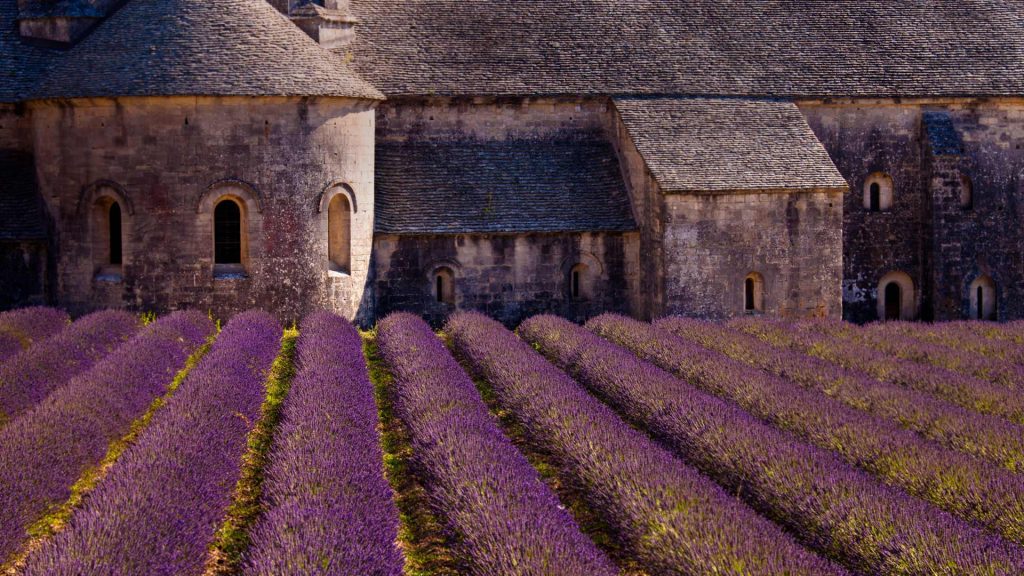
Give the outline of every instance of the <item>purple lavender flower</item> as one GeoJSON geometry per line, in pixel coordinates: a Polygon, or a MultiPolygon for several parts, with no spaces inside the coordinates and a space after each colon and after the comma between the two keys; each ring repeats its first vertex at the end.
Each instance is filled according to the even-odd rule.
{"type": "MultiPolygon", "coordinates": [[[[544,448],[583,491],[588,502],[614,530],[634,559],[651,574],[704,574],[718,573],[816,575],[845,573],[842,569],[804,549],[777,526],[757,514],[641,432],[634,429],[529,346],[498,323],[474,312],[453,315],[447,328],[457,350],[490,385],[503,409],[509,410],[524,427],[531,443],[544,448]]],[[[529,320],[521,328],[524,332],[543,331],[547,325],[560,321],[542,315],[529,320]]]]}
{"type": "Polygon", "coordinates": [[[865,327],[839,322],[805,321],[800,323],[804,329],[817,331],[849,341],[865,345],[891,356],[923,364],[942,368],[989,381],[996,384],[1005,386],[1018,394],[1024,391],[1024,367],[1008,362],[1004,362],[948,347],[923,341],[904,335],[900,323],[878,323],[865,327]]]}
{"type": "Polygon", "coordinates": [[[282,409],[282,421],[270,457],[263,488],[267,511],[254,527],[244,574],[265,575],[361,574],[381,576],[402,575],[403,560],[397,546],[398,512],[383,473],[383,455],[379,442],[377,410],[357,330],[348,321],[327,312],[316,312],[303,320],[297,345],[296,375],[282,409]]]}
{"type": "Polygon", "coordinates": [[[86,316],[70,325],[59,334],[47,339],[15,355],[0,366],[0,424],[13,418],[35,405],[75,376],[84,372],[127,341],[138,331],[140,324],[138,318],[124,311],[101,311],[86,316]]]}
{"type": "Polygon", "coordinates": [[[833,399],[732,359],[693,341],[708,341],[710,346],[718,346],[728,338],[705,332],[711,324],[679,319],[659,322],[689,336],[684,339],[658,327],[637,323],[621,329],[629,332],[630,340],[616,340],[642,358],[708,392],[735,402],[750,413],[798,436],[811,444],[837,452],[849,462],[870,472],[886,483],[901,487],[911,493],[963,518],[979,522],[1018,543],[1024,542],[1024,478],[985,461],[944,448],[888,420],[850,408],[833,399]]]}
{"type": "Polygon", "coordinates": [[[381,321],[378,331],[380,351],[396,377],[396,412],[411,431],[414,463],[423,477],[432,502],[457,536],[454,547],[466,561],[465,573],[490,576],[547,574],[592,576],[617,574],[613,566],[584,534],[529,463],[497,426],[471,380],[421,318],[397,312],[381,321]]]}
{"type": "Polygon", "coordinates": [[[785,347],[775,347],[753,336],[717,323],[673,317],[655,322],[657,327],[743,362],[789,380],[803,387],[821,392],[851,407],[881,416],[952,448],[987,459],[1015,472],[1024,472],[1024,428],[999,417],[977,413],[918,391],[872,379],[867,375],[785,347]]]}
{"type": "MultiPolygon", "coordinates": [[[[1024,570],[1024,550],[882,483],[839,459],[836,454],[804,443],[748,414],[737,406],[699,390],[587,330],[563,320],[556,328],[529,336],[547,355],[630,419],[670,445],[681,456],[758,509],[784,524],[808,543],[860,572],[932,575],[938,573],[977,574],[1015,574],[1024,570]]],[[[627,318],[605,315],[588,322],[588,328],[624,344],[642,340],[647,325],[627,318]]]]}
{"type": "Polygon", "coordinates": [[[0,431],[0,557],[5,558],[12,554],[25,539],[28,526],[42,517],[50,508],[67,500],[73,483],[88,467],[97,465],[106,453],[110,443],[126,433],[132,421],[143,414],[152,401],[166,389],[191,353],[199,348],[214,328],[207,318],[197,313],[175,313],[147,327],[126,344],[46,398],[42,403],[22,415],[0,431]]]}
{"type": "Polygon", "coordinates": [[[1009,339],[1000,339],[1000,335],[1003,331],[998,324],[976,321],[953,321],[938,323],[901,322],[890,322],[887,329],[903,335],[930,343],[955,349],[961,352],[983,357],[999,362],[1006,362],[1020,366],[1024,364],[1024,349],[1019,342],[1009,339]]]}
{"type": "Polygon", "coordinates": [[[70,323],[70,319],[66,312],[54,308],[44,307],[30,307],[0,313],[0,363],[29,347],[35,343],[60,333],[70,323]]]}
{"type": "Polygon", "coordinates": [[[268,372],[279,351],[282,331],[279,324],[265,312],[246,312],[231,319],[208,354],[199,362],[139,436],[136,443],[125,451],[87,501],[72,517],[68,527],[29,558],[28,576],[98,574],[141,575],[201,574],[207,550],[225,514],[240,473],[247,437],[259,417],[268,372]]]}
{"type": "Polygon", "coordinates": [[[864,344],[828,335],[802,324],[795,324],[763,317],[751,318],[730,321],[729,326],[756,336],[774,346],[788,347],[828,361],[848,369],[864,373],[880,381],[922,391],[975,412],[1000,416],[1019,424],[1024,424],[1024,396],[1000,385],[946,369],[889,356],[864,344]]]}

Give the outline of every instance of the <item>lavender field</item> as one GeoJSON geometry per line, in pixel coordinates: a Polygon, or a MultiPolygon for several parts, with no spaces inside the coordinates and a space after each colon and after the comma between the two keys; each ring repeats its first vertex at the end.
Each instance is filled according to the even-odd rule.
{"type": "Polygon", "coordinates": [[[363,333],[335,314],[316,312],[290,328],[262,311],[249,311],[222,323],[190,311],[154,318],[107,310],[73,320],[60,310],[35,308],[0,313],[0,573],[20,575],[553,575],[1023,575],[1024,571],[1024,323],[849,324],[833,321],[787,321],[752,315],[726,323],[667,317],[651,324],[609,314],[581,326],[553,316],[537,316],[512,330],[476,312],[455,313],[439,331],[412,314],[395,314],[363,333]]]}

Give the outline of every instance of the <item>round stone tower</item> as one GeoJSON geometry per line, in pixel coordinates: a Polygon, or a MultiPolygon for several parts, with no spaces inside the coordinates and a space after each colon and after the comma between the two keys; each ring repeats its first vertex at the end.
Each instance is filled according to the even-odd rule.
{"type": "Polygon", "coordinates": [[[131,0],[57,62],[30,103],[39,185],[55,223],[57,252],[57,299],[74,311],[113,306],[149,310],[199,308],[224,317],[249,307],[263,307],[289,321],[314,308],[330,308],[352,318],[371,315],[368,287],[373,228],[375,106],[384,96],[354,73],[339,56],[323,48],[263,0],[131,0]]]}

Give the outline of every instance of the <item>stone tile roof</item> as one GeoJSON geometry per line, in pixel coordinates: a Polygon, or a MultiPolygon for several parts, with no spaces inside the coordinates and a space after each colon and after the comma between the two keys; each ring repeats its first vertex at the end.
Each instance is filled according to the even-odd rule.
{"type": "Polygon", "coordinates": [[[193,95],[281,95],[340,96],[379,99],[383,96],[360,77],[338,56],[322,48],[264,0],[130,0],[58,62],[32,95],[38,98],[193,95]]]}
{"type": "Polygon", "coordinates": [[[783,0],[352,0],[352,11],[361,20],[353,50],[357,69],[387,95],[515,95],[600,94],[723,95],[787,97],[1017,95],[1024,93],[1024,10],[1019,0],[783,0]]]}
{"type": "Polygon", "coordinates": [[[18,32],[17,18],[18,14],[17,0],[0,0],[0,102],[15,102],[21,100],[32,88],[42,75],[50,61],[55,58],[59,58],[61,54],[23,43],[18,32]]]}
{"type": "Polygon", "coordinates": [[[0,174],[4,174],[0,181],[0,240],[34,240],[46,238],[46,232],[44,212],[35,177],[35,168],[33,158],[30,154],[20,151],[0,150],[0,174]]]}
{"type": "Polygon", "coordinates": [[[664,192],[767,190],[790,189],[847,189],[847,184],[810,128],[800,110],[791,102],[726,98],[615,98],[614,103],[631,138],[664,192]]]}
{"type": "Polygon", "coordinates": [[[379,140],[376,150],[376,231],[380,233],[423,234],[622,231],[636,230],[617,158],[611,145],[598,134],[568,134],[548,139],[519,139],[499,141],[457,140],[392,142],[379,140]]]}
{"type": "Polygon", "coordinates": [[[937,155],[960,155],[963,151],[962,141],[954,126],[950,115],[943,112],[925,112],[922,117],[927,137],[933,153],[937,155]]]}

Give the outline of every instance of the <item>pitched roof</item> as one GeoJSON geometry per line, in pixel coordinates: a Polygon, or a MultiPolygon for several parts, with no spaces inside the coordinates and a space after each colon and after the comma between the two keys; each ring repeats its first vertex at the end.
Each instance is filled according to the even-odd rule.
{"type": "Polygon", "coordinates": [[[25,152],[9,150],[0,150],[0,174],[4,175],[0,180],[0,240],[38,240],[46,237],[46,227],[42,201],[37,187],[33,157],[25,152]]]}
{"type": "Polygon", "coordinates": [[[382,95],[350,69],[340,57],[322,48],[264,0],[130,0],[55,65],[34,94],[38,98],[195,95],[278,95],[339,96],[379,99],[382,95]]]}
{"type": "Polygon", "coordinates": [[[624,125],[646,164],[664,192],[766,190],[789,189],[847,189],[847,184],[814,134],[796,105],[789,102],[727,98],[616,98],[614,102],[624,125]]]}
{"type": "Polygon", "coordinates": [[[58,58],[60,54],[26,44],[21,41],[17,23],[18,11],[17,0],[0,0],[0,102],[13,102],[21,100],[31,89],[42,75],[52,58],[58,58]]]}
{"type": "Polygon", "coordinates": [[[352,11],[361,21],[353,48],[356,69],[388,95],[443,95],[662,94],[758,96],[785,97],[1015,95],[1024,93],[1024,15],[1019,2],[1000,0],[785,0],[352,0],[352,11]]]}
{"type": "Polygon", "coordinates": [[[376,230],[382,233],[413,234],[498,233],[605,231],[636,230],[616,155],[610,144],[597,134],[567,134],[555,138],[494,141],[458,140],[432,141],[378,142],[376,150],[376,230]]]}

